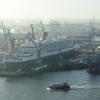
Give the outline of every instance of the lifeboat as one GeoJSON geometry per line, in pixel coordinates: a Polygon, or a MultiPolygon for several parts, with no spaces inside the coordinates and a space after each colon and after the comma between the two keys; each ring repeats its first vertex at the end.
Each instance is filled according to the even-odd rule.
{"type": "Polygon", "coordinates": [[[69,84],[66,82],[64,82],[60,84],[53,84],[49,85],[47,89],[60,90],[69,90],[70,88],[69,84]]]}

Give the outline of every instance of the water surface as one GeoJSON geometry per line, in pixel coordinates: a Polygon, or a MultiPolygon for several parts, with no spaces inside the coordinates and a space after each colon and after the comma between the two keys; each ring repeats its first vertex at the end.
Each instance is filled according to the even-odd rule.
{"type": "Polygon", "coordinates": [[[0,100],[90,100],[100,100],[100,76],[92,75],[91,75],[84,70],[78,70],[74,71],[70,71],[52,72],[41,74],[39,74],[33,77],[29,78],[30,77],[24,78],[16,78],[12,79],[8,78],[0,78],[0,100]],[[46,89],[49,84],[54,83],[60,83],[64,81],[68,81],[71,86],[71,90],[67,91],[51,91],[46,89]]]}

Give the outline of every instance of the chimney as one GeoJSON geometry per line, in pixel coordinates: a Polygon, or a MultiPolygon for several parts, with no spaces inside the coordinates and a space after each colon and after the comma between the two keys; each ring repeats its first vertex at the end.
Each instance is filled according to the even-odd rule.
{"type": "Polygon", "coordinates": [[[43,35],[43,40],[46,40],[48,36],[48,32],[44,32],[43,35]]]}

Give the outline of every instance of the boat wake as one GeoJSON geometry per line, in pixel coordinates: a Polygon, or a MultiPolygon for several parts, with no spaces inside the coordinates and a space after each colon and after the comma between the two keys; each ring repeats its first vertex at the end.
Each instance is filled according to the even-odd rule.
{"type": "MultiPolygon", "coordinates": [[[[76,90],[83,89],[81,90],[92,89],[100,89],[100,85],[77,85],[73,86],[69,86],[71,87],[70,90],[76,90]]],[[[51,88],[48,87],[45,89],[49,90],[53,90],[51,88]]]]}
{"type": "Polygon", "coordinates": [[[77,90],[78,89],[100,89],[100,86],[88,85],[80,85],[82,86],[77,85],[75,86],[71,86],[71,89],[77,90]]]}
{"type": "Polygon", "coordinates": [[[51,88],[48,87],[45,89],[49,90],[53,90],[51,88]]]}

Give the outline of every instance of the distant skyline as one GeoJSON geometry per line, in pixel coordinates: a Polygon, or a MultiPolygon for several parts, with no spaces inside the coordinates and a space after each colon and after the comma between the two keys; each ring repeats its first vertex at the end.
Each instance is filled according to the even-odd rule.
{"type": "Polygon", "coordinates": [[[0,0],[0,20],[5,19],[42,19],[44,20],[56,18],[57,19],[92,19],[94,15],[96,19],[100,19],[100,10],[99,12],[100,6],[100,0],[0,0]]]}

